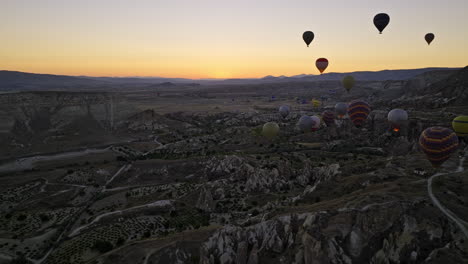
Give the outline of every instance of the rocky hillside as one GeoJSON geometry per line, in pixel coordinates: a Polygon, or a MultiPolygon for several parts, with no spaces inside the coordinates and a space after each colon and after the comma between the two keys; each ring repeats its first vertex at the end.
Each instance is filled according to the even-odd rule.
{"type": "Polygon", "coordinates": [[[468,100],[468,66],[447,76],[447,72],[440,72],[428,73],[408,81],[404,88],[405,94],[391,103],[395,104],[410,105],[414,107],[418,106],[419,107],[437,108],[449,106],[464,106],[468,100]]]}

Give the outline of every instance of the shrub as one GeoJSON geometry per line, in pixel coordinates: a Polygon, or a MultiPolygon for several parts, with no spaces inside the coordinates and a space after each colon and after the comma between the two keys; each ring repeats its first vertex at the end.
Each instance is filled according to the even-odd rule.
{"type": "Polygon", "coordinates": [[[119,237],[116,243],[117,246],[121,246],[125,243],[125,239],[123,237],[119,237]]]}
{"type": "Polygon", "coordinates": [[[26,215],[22,214],[18,216],[17,219],[19,221],[23,221],[28,217],[26,215]]]}
{"type": "Polygon", "coordinates": [[[48,222],[50,219],[48,215],[42,213],[42,214],[39,215],[40,218],[42,222],[48,222]]]}

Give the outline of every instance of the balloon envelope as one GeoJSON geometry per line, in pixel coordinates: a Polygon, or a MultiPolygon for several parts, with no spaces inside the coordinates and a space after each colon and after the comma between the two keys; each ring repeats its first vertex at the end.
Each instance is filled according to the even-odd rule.
{"type": "Polygon", "coordinates": [[[401,125],[408,120],[408,114],[405,110],[399,109],[392,109],[388,114],[388,120],[392,126],[392,128],[396,131],[398,131],[399,130],[401,125]]]}
{"type": "Polygon", "coordinates": [[[316,60],[316,66],[320,72],[321,73],[323,73],[328,66],[329,63],[327,59],[325,58],[320,58],[316,60]]]}
{"type": "Polygon", "coordinates": [[[349,106],[348,107],[348,114],[350,118],[354,125],[358,127],[362,125],[362,124],[367,118],[370,112],[370,107],[368,103],[364,101],[358,100],[351,102],[349,106]]]}
{"type": "Polygon", "coordinates": [[[339,118],[343,118],[346,114],[348,109],[348,104],[341,102],[340,102],[335,105],[335,111],[337,115],[339,118]]]}
{"type": "Polygon", "coordinates": [[[303,33],[303,39],[307,46],[308,47],[313,40],[314,38],[314,33],[310,31],[307,31],[303,33]]]}
{"type": "Polygon", "coordinates": [[[458,145],[458,138],[456,134],[451,130],[446,128],[440,127],[430,127],[423,131],[419,139],[419,144],[421,148],[426,155],[427,159],[431,162],[434,167],[438,167],[442,164],[449,159],[450,155],[457,149],[458,145]]]}
{"type": "Polygon", "coordinates": [[[290,110],[289,106],[285,105],[281,106],[280,105],[279,111],[280,115],[284,118],[285,118],[289,115],[290,111],[290,110]]]}
{"type": "Polygon", "coordinates": [[[333,124],[335,119],[335,115],[333,111],[327,110],[322,113],[322,118],[326,125],[329,126],[333,124]]]}
{"type": "Polygon", "coordinates": [[[456,134],[460,137],[468,137],[468,116],[457,116],[452,122],[452,126],[456,134]]]}
{"type": "Polygon", "coordinates": [[[322,104],[321,103],[319,100],[313,99],[312,102],[313,107],[318,107],[322,104]]]}
{"type": "Polygon", "coordinates": [[[433,40],[434,40],[435,36],[433,33],[429,33],[425,35],[425,39],[428,44],[429,46],[433,40]]]}
{"type": "Polygon", "coordinates": [[[264,123],[262,130],[262,135],[269,139],[276,137],[279,132],[279,127],[277,123],[273,122],[269,122],[265,124],[264,123]]]}
{"type": "Polygon", "coordinates": [[[373,21],[376,28],[379,30],[380,34],[382,33],[382,32],[386,27],[389,23],[390,22],[390,18],[388,14],[382,13],[380,13],[375,16],[373,21]]]}
{"type": "Polygon", "coordinates": [[[354,85],[355,84],[355,80],[353,76],[347,75],[349,76],[345,76],[342,81],[343,86],[347,91],[348,93],[354,85]]]}
{"type": "Polygon", "coordinates": [[[321,120],[318,116],[313,116],[311,117],[314,122],[312,129],[312,131],[316,131],[320,128],[321,120]]]}
{"type": "Polygon", "coordinates": [[[312,118],[312,117],[304,115],[305,116],[301,116],[300,120],[299,118],[298,127],[299,127],[301,131],[306,132],[311,132],[314,127],[315,123],[315,122],[312,118]]]}

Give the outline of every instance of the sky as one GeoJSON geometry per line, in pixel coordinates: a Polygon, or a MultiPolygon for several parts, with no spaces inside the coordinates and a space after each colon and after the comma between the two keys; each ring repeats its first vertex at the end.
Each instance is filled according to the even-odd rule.
{"type": "Polygon", "coordinates": [[[468,63],[468,0],[245,0],[28,0],[0,0],[0,70],[11,70],[38,73],[97,76],[148,76],[198,78],[248,78],[275,75],[319,74],[314,61],[322,56],[331,62],[326,72],[345,72],[369,70],[404,69],[431,67],[465,67],[468,63]],[[389,25],[380,36],[372,23],[374,15],[382,12],[387,13],[392,17],[389,25]],[[302,33],[308,30],[315,32],[315,38],[308,49],[302,39],[302,33]],[[429,32],[435,33],[436,38],[429,47],[424,40],[424,35],[429,32]]]}

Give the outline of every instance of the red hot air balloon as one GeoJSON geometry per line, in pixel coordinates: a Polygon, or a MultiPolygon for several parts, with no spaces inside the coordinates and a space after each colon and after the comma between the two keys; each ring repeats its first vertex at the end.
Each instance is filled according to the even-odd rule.
{"type": "Polygon", "coordinates": [[[335,119],[335,115],[333,111],[327,110],[322,113],[322,118],[326,125],[329,126],[333,124],[335,119]]]}
{"type": "Polygon", "coordinates": [[[457,149],[459,142],[456,133],[449,129],[441,127],[430,127],[423,131],[419,139],[419,144],[421,148],[426,155],[428,160],[432,163],[433,167],[438,167],[442,164],[449,159],[450,155],[457,149]]]}
{"type": "Polygon", "coordinates": [[[320,72],[321,73],[323,73],[328,66],[329,63],[327,59],[325,58],[320,58],[316,60],[316,66],[320,72]]]}
{"type": "Polygon", "coordinates": [[[360,127],[362,124],[367,118],[371,110],[369,105],[367,102],[359,100],[355,100],[350,103],[348,107],[348,114],[351,120],[356,127],[360,127]]]}

